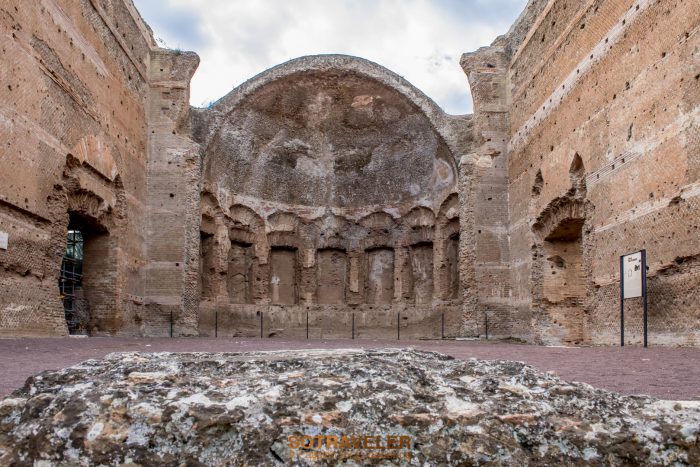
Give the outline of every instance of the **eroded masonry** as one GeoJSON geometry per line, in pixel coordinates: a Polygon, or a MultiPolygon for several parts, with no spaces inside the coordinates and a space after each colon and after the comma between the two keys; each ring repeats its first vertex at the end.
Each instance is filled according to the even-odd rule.
{"type": "MultiPolygon", "coordinates": [[[[419,90],[390,70],[357,57],[326,55],[294,59],[255,76],[206,109],[189,107],[189,84],[200,60],[194,53],[161,49],[130,0],[11,0],[0,6],[1,55],[0,93],[0,336],[87,334],[102,335],[369,338],[511,337],[542,344],[615,344],[619,338],[619,255],[647,249],[650,341],[653,345],[700,344],[700,238],[698,232],[700,181],[700,0],[531,0],[510,31],[490,45],[461,57],[474,100],[474,115],[448,115],[419,90]]],[[[627,302],[627,340],[640,342],[641,301],[627,302]]]]}

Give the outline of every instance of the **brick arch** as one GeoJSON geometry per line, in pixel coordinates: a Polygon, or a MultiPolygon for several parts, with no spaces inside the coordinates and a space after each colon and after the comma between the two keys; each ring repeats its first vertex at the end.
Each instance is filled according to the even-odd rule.
{"type": "Polygon", "coordinates": [[[590,287],[590,269],[586,253],[588,206],[584,199],[571,196],[564,196],[552,200],[534,222],[532,228],[534,240],[533,249],[533,260],[531,272],[532,302],[531,328],[536,342],[542,344],[580,344],[587,341],[587,294],[590,287]]]}
{"type": "Polygon", "coordinates": [[[267,217],[267,224],[272,232],[297,232],[300,224],[300,219],[296,214],[284,211],[277,211],[267,217]]]}
{"type": "Polygon", "coordinates": [[[433,227],[435,224],[435,214],[428,207],[419,206],[412,209],[400,219],[402,223],[409,227],[433,227]]]}
{"type": "Polygon", "coordinates": [[[113,230],[124,223],[126,214],[123,182],[120,174],[115,173],[112,179],[107,178],[100,174],[88,164],[79,160],[71,154],[67,154],[62,186],[58,187],[64,196],[66,211],[73,212],[82,216],[94,223],[96,228],[107,230],[113,230]],[[92,180],[93,183],[85,184],[85,180],[92,180]]]}
{"type": "Polygon", "coordinates": [[[459,217],[459,197],[457,193],[452,193],[441,203],[438,215],[439,220],[445,220],[454,219],[459,217]]]}
{"type": "Polygon", "coordinates": [[[65,259],[61,259],[61,277],[59,281],[59,289],[62,293],[66,316],[70,319],[69,332],[86,332],[92,335],[113,335],[122,328],[124,319],[120,307],[120,297],[117,279],[119,272],[117,241],[127,221],[126,214],[124,189],[120,174],[112,171],[112,178],[107,177],[85,162],[68,153],[63,176],[63,183],[57,188],[63,200],[65,220],[57,230],[64,253],[66,249],[66,235],[69,230],[78,231],[82,234],[83,254],[80,280],[73,274],[64,274],[65,259]],[[76,309],[81,310],[83,324],[77,326],[72,315],[76,309]]]}
{"type": "Polygon", "coordinates": [[[257,231],[264,228],[265,223],[262,217],[255,212],[252,208],[242,204],[232,204],[229,209],[229,217],[233,226],[246,228],[257,231]]]}
{"type": "Polygon", "coordinates": [[[582,226],[586,219],[586,203],[582,200],[569,197],[560,197],[552,201],[540,214],[533,225],[533,231],[537,236],[539,240],[553,239],[567,235],[566,228],[567,224],[573,223],[582,226]]]}
{"type": "Polygon", "coordinates": [[[313,224],[314,234],[317,238],[317,243],[316,247],[319,249],[326,248],[331,248],[342,249],[348,251],[351,246],[349,237],[354,225],[350,220],[342,216],[329,214],[315,220],[313,224]]]}
{"type": "Polygon", "coordinates": [[[223,209],[222,209],[218,200],[214,194],[206,190],[201,193],[200,198],[200,209],[203,217],[206,216],[212,219],[218,217],[222,217],[224,214],[223,209]]]}

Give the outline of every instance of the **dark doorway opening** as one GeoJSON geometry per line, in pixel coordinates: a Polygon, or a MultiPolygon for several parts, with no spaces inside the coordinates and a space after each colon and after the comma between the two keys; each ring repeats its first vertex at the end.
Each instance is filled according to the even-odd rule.
{"type": "Polygon", "coordinates": [[[65,251],[62,259],[59,280],[59,290],[63,302],[65,317],[69,333],[73,335],[86,335],[92,332],[92,327],[97,324],[103,331],[112,332],[111,323],[107,322],[114,313],[115,304],[111,292],[114,288],[113,275],[109,273],[113,268],[113,255],[109,235],[106,229],[92,218],[70,211],[65,251]]]}
{"type": "Polygon", "coordinates": [[[89,322],[89,311],[83,289],[83,268],[84,244],[82,232],[78,230],[68,230],[66,248],[62,261],[59,280],[59,291],[63,302],[64,312],[69,334],[74,335],[87,334],[87,326],[89,322]]]}

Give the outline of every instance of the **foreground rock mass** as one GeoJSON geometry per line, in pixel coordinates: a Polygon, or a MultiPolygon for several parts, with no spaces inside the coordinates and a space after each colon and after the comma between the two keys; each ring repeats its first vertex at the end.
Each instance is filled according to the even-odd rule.
{"type": "Polygon", "coordinates": [[[700,465],[700,408],[691,404],[624,396],[579,383],[570,383],[521,363],[505,361],[456,360],[440,354],[410,350],[311,350],[245,353],[117,353],[58,371],[48,371],[29,379],[24,387],[0,402],[0,465],[30,465],[45,460],[47,465],[203,465],[360,464],[456,465],[483,464],[535,465],[568,463],[595,465],[700,465]]]}

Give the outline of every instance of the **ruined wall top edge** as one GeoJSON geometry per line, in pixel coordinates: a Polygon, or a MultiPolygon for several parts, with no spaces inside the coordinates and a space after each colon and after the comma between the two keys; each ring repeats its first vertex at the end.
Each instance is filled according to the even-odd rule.
{"type": "Polygon", "coordinates": [[[339,54],[324,54],[299,57],[275,66],[251,78],[214,103],[208,109],[192,108],[192,113],[200,124],[205,126],[204,131],[195,132],[195,138],[206,147],[209,138],[216,132],[222,118],[244,103],[250,96],[271,83],[292,78],[301,74],[318,73],[342,73],[354,75],[376,82],[397,92],[426,116],[434,130],[442,137],[453,154],[457,164],[461,154],[469,152],[471,140],[471,115],[448,115],[430,98],[404,78],[377,63],[358,57],[339,54]]]}

